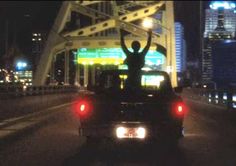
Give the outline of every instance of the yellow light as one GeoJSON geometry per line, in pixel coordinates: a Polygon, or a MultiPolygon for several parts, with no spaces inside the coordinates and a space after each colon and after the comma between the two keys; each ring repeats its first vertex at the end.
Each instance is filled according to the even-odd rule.
{"type": "Polygon", "coordinates": [[[153,19],[149,18],[145,18],[142,23],[142,26],[146,28],[153,28],[153,19]]]}
{"type": "Polygon", "coordinates": [[[125,80],[126,78],[127,80],[127,75],[119,75],[120,78],[125,80]]]}
{"type": "Polygon", "coordinates": [[[27,88],[27,85],[29,84],[27,84],[23,86],[23,87],[24,92],[27,88]]]}
{"type": "Polygon", "coordinates": [[[90,65],[95,64],[100,64],[104,65],[107,64],[118,65],[123,64],[123,62],[124,60],[120,58],[121,59],[115,58],[78,58],[77,62],[79,63],[77,64],[92,64],[90,65]]]}
{"type": "Polygon", "coordinates": [[[169,75],[172,71],[173,73],[173,67],[171,66],[167,66],[167,72],[169,75]]]}
{"type": "Polygon", "coordinates": [[[164,82],[164,76],[144,76],[146,75],[142,76],[142,84],[141,82],[142,86],[151,87],[159,88],[160,86],[160,84],[163,80],[164,82]]]}

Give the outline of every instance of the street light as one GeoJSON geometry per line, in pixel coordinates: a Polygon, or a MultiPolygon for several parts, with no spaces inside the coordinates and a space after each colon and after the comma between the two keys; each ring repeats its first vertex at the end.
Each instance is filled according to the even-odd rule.
{"type": "Polygon", "coordinates": [[[152,18],[150,18],[147,17],[143,20],[142,25],[145,29],[146,28],[150,29],[154,27],[153,26],[154,23],[152,18]]]}
{"type": "Polygon", "coordinates": [[[23,70],[27,67],[27,63],[23,61],[18,61],[16,64],[17,71],[18,70],[23,70]]]}
{"type": "Polygon", "coordinates": [[[156,29],[160,27],[164,29],[167,29],[168,31],[168,28],[162,25],[160,21],[160,20],[150,17],[145,17],[147,18],[144,18],[142,22],[142,26],[145,28],[152,29],[156,29]]]}

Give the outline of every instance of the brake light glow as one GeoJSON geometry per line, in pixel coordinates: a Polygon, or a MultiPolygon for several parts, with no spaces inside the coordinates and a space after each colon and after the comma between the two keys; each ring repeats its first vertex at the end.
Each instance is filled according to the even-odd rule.
{"type": "Polygon", "coordinates": [[[175,103],[173,107],[173,113],[175,117],[178,116],[179,117],[183,117],[183,116],[186,112],[186,108],[183,102],[178,102],[180,103],[175,103]]]}
{"type": "Polygon", "coordinates": [[[178,113],[182,113],[183,111],[183,106],[182,105],[178,105],[178,113]]]}
{"type": "Polygon", "coordinates": [[[85,111],[85,107],[86,109],[85,104],[83,104],[80,106],[80,110],[81,112],[85,111]]]}
{"type": "Polygon", "coordinates": [[[92,110],[92,106],[91,102],[90,102],[86,100],[81,100],[83,101],[79,101],[78,104],[77,102],[74,109],[77,116],[82,117],[88,117],[92,110]]]}

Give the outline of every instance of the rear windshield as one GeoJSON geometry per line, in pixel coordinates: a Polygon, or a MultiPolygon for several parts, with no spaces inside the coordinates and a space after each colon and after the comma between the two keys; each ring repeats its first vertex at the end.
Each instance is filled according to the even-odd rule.
{"type": "MultiPolygon", "coordinates": [[[[143,75],[142,73],[141,80],[142,90],[150,90],[154,91],[163,90],[170,90],[171,88],[171,86],[168,77],[160,73],[144,73],[143,75]]],[[[101,78],[99,87],[103,89],[104,90],[110,90],[114,89],[119,90],[124,90],[126,87],[127,74],[121,73],[104,73],[101,78]]]]}

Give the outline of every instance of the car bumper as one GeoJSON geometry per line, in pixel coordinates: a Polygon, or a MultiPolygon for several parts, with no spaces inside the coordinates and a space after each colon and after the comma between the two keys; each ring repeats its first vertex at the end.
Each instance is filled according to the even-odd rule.
{"type": "Polygon", "coordinates": [[[95,125],[85,126],[80,128],[79,132],[81,136],[97,137],[99,138],[104,137],[111,138],[117,140],[143,140],[156,139],[170,137],[180,137],[182,133],[182,126],[176,125],[152,125],[144,123],[136,122],[122,122],[116,123],[118,122],[107,125],[95,125]],[[127,128],[138,128],[140,127],[145,128],[145,137],[143,138],[132,137],[118,138],[116,131],[117,128],[121,126],[127,128]]]}

